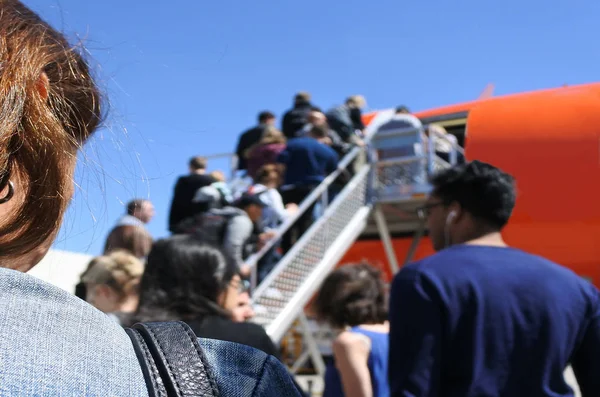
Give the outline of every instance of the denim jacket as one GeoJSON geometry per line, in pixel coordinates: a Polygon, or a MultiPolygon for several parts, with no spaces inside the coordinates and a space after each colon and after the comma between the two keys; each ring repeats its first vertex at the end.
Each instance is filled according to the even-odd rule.
{"type": "MultiPolygon", "coordinates": [[[[16,397],[21,396],[144,396],[148,395],[143,376],[129,338],[122,328],[106,315],[75,296],[31,276],[16,271],[0,268],[0,360],[0,396],[16,397]]],[[[229,342],[204,339],[198,339],[213,370],[221,396],[287,397],[299,395],[288,372],[277,359],[253,348],[229,342]]]]}

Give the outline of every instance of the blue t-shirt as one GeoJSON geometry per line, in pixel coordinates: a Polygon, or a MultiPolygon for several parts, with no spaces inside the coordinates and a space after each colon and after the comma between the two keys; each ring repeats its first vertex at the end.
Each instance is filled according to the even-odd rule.
{"type": "MultiPolygon", "coordinates": [[[[389,345],[389,334],[367,330],[360,327],[353,327],[350,331],[367,336],[371,342],[371,346],[368,358],[367,364],[369,371],[373,393],[373,397],[389,397],[389,387],[387,378],[389,345]]],[[[335,362],[330,362],[327,366],[325,374],[325,385],[323,397],[344,397],[343,387],[340,374],[335,365],[335,362]]]]}
{"type": "Polygon", "coordinates": [[[277,161],[286,165],[285,180],[285,185],[307,186],[314,185],[321,183],[326,176],[334,171],[337,167],[337,163],[339,158],[336,152],[328,146],[310,137],[299,137],[288,141],[286,149],[281,152],[277,161]]]}
{"type": "Polygon", "coordinates": [[[392,286],[390,306],[390,345],[389,376],[392,396],[505,397],[573,396],[572,390],[565,382],[563,373],[568,364],[572,365],[583,396],[600,396],[600,300],[598,290],[590,283],[569,270],[543,258],[510,248],[458,245],[444,250],[428,258],[407,266],[396,275],[392,286]]]}

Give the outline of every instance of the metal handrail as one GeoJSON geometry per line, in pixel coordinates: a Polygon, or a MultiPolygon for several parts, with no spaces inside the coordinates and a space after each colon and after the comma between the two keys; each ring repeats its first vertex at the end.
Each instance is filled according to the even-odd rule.
{"type": "Polygon", "coordinates": [[[200,156],[206,158],[207,160],[221,158],[227,157],[232,158],[237,157],[235,153],[227,152],[229,153],[219,153],[208,155],[206,155],[200,156]]]}
{"type": "MultiPolygon", "coordinates": [[[[291,248],[265,279],[265,282],[260,284],[253,293],[252,300],[254,301],[264,295],[269,284],[269,279],[274,280],[286,267],[289,263],[293,261],[297,254],[303,250],[307,242],[312,238],[309,228],[291,248]]],[[[335,211],[347,198],[353,191],[359,181],[367,176],[365,176],[370,170],[370,165],[367,164],[359,171],[334,200],[324,213],[311,227],[318,230],[319,226],[324,224],[333,216],[335,211]]]]}
{"type": "MultiPolygon", "coordinates": [[[[289,217],[277,228],[274,236],[267,241],[263,248],[249,257],[244,263],[252,268],[254,274],[258,262],[283,236],[294,224],[319,198],[322,194],[326,193],[328,189],[337,178],[344,172],[347,167],[358,155],[364,149],[360,147],[354,147],[338,164],[337,169],[326,177],[300,204],[297,211],[293,215],[289,217]]],[[[253,279],[253,287],[255,285],[253,279]]]]}
{"type": "Polygon", "coordinates": [[[368,144],[381,125],[377,118],[384,120],[392,116],[393,111],[379,112],[377,117],[373,120],[365,130],[363,136],[364,147],[360,147],[356,146],[347,154],[343,158],[338,164],[337,170],[327,176],[302,202],[295,214],[289,217],[277,228],[275,236],[269,239],[261,249],[246,259],[245,264],[251,268],[251,289],[254,290],[257,283],[257,263],[283,236],[294,224],[317,200],[322,194],[327,201],[327,191],[329,187],[342,173],[351,162],[364,150],[369,156],[369,151],[368,144]]]}
{"type": "Polygon", "coordinates": [[[214,154],[201,156],[209,160],[225,158],[229,158],[230,160],[229,164],[230,168],[230,178],[233,179],[236,177],[238,162],[238,158],[236,154],[237,153],[218,153],[214,154]]]}
{"type": "Polygon", "coordinates": [[[434,130],[429,132],[434,134],[435,136],[433,144],[434,142],[435,144],[435,139],[440,139],[444,140],[450,144],[456,152],[461,154],[464,156],[465,152],[463,147],[461,147],[458,143],[451,141],[453,140],[448,139],[447,135],[434,130]]]}

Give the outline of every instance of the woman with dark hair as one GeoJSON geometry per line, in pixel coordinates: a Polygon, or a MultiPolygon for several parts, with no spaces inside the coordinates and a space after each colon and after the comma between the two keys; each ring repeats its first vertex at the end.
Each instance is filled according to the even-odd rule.
{"type": "Polygon", "coordinates": [[[247,290],[247,285],[240,277],[236,264],[225,256],[221,250],[205,243],[192,235],[178,235],[157,241],[150,252],[140,287],[140,300],[137,312],[134,316],[135,322],[183,320],[188,323],[198,337],[235,342],[256,348],[274,356],[279,357],[277,349],[263,328],[257,324],[233,322],[232,313],[238,305],[241,294],[247,290]]]}
{"type": "Polygon", "coordinates": [[[367,264],[340,267],[329,275],[324,282],[315,301],[314,306],[319,319],[330,324],[336,331],[337,335],[333,343],[333,363],[329,363],[326,368],[324,397],[388,397],[390,392],[387,378],[389,325],[387,321],[387,307],[385,287],[379,270],[367,264]]]}
{"type": "MultiPolygon", "coordinates": [[[[65,38],[19,0],[0,0],[0,152],[0,315],[0,396],[120,396],[147,397],[149,393],[143,370],[131,340],[125,330],[102,312],[70,293],[25,273],[38,264],[48,251],[58,233],[65,212],[74,192],[73,178],[79,150],[92,135],[102,120],[101,97],[79,45],[73,48],[65,38]]],[[[299,394],[287,372],[278,360],[256,349],[228,342],[198,339],[195,346],[204,356],[203,368],[214,370],[214,384],[222,396],[295,396],[299,394]]],[[[188,371],[189,377],[180,380],[185,390],[196,389],[201,380],[188,371]]],[[[171,337],[172,347],[186,347],[180,340],[171,337]]]]}

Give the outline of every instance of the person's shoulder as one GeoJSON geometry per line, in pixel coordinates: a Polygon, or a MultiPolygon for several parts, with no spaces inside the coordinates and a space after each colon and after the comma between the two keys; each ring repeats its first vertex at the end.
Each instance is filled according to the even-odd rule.
{"type": "Polygon", "coordinates": [[[363,334],[358,333],[346,330],[348,331],[341,332],[334,340],[333,343],[333,350],[339,352],[346,352],[351,350],[360,349],[368,349],[370,344],[370,339],[363,334]]]}
{"type": "Polygon", "coordinates": [[[300,395],[293,382],[290,375],[281,362],[274,357],[258,349],[239,343],[203,338],[199,338],[198,341],[215,377],[216,382],[222,395],[251,395],[269,397],[288,397],[300,395]]]}
{"type": "Polygon", "coordinates": [[[426,258],[426,259],[413,262],[402,267],[399,271],[394,278],[394,282],[414,282],[423,277],[426,277],[426,260],[431,258],[426,258]]]}
{"type": "Polygon", "coordinates": [[[3,314],[3,320],[0,324],[0,331],[4,337],[0,340],[3,361],[27,366],[29,375],[3,378],[3,385],[14,392],[10,395],[47,395],[40,389],[39,393],[31,392],[36,387],[31,380],[53,378],[55,387],[71,387],[70,391],[75,395],[119,395],[125,386],[134,395],[144,395],[146,388],[136,355],[130,339],[119,324],[75,295],[41,280],[31,275],[8,269],[0,268],[0,308],[3,314]],[[10,381],[20,381],[13,388],[10,381]],[[30,387],[29,394],[24,390],[30,387]]]}
{"type": "Polygon", "coordinates": [[[248,137],[246,136],[251,135],[254,133],[260,128],[259,124],[258,126],[255,126],[248,128],[241,133],[241,137],[248,137]]]}
{"type": "Polygon", "coordinates": [[[286,143],[286,148],[288,149],[297,147],[304,146],[307,144],[307,137],[294,137],[296,138],[288,139],[286,143]]]}
{"type": "Polygon", "coordinates": [[[339,156],[338,154],[331,146],[323,144],[322,146],[324,146],[324,150],[325,150],[328,156],[328,157],[337,159],[339,156]]]}

